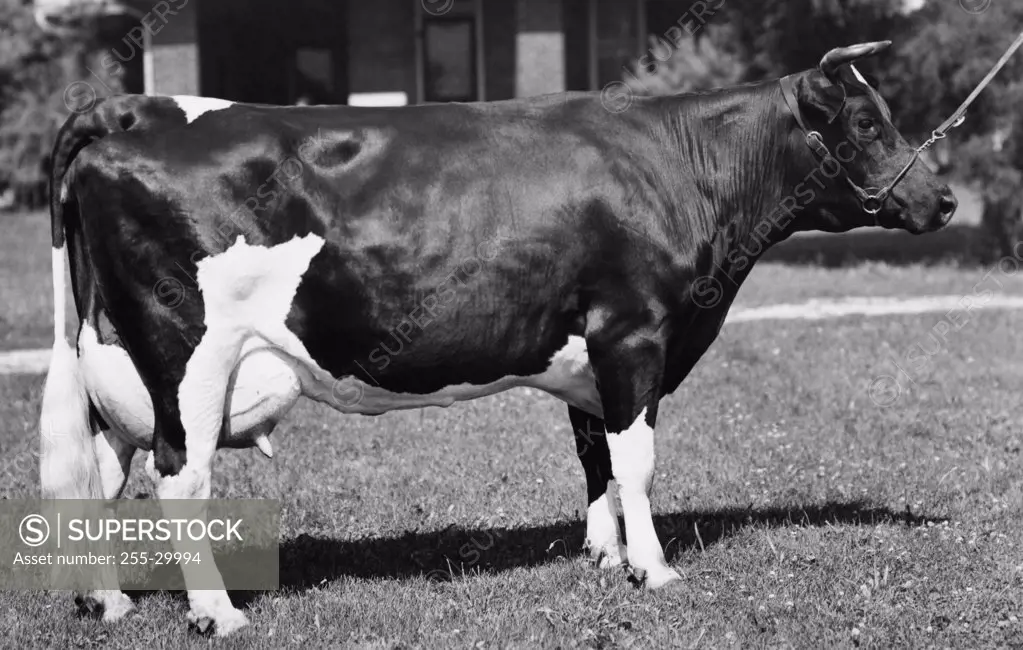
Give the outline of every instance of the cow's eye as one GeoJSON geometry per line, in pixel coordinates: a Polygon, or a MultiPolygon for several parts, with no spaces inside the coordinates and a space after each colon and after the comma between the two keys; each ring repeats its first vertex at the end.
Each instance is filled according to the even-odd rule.
{"type": "Polygon", "coordinates": [[[870,118],[861,118],[858,122],[858,128],[864,131],[869,131],[875,127],[875,121],[870,118]]]}

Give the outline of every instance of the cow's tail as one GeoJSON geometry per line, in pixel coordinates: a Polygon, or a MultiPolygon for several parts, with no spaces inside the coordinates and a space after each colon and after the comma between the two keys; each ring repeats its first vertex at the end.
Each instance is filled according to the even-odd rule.
{"type": "Polygon", "coordinates": [[[78,230],[78,206],[64,176],[75,156],[92,140],[105,134],[97,131],[96,116],[90,112],[71,115],[59,132],[51,158],[50,195],[54,321],[54,341],[43,396],[40,424],[40,478],[43,498],[85,499],[102,498],[102,485],[90,422],[90,405],[76,350],[67,340],[66,279],[68,275],[68,228],[78,230]]]}

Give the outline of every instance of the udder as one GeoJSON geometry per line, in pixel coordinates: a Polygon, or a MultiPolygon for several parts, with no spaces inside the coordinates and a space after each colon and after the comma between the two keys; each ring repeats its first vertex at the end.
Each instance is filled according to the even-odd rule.
{"type": "MultiPolygon", "coordinates": [[[[237,448],[254,446],[256,437],[269,433],[296,403],[301,394],[301,383],[291,364],[284,356],[274,349],[253,340],[243,348],[242,356],[229,384],[225,409],[225,423],[218,446],[237,448]]],[[[79,342],[80,363],[89,396],[104,420],[127,442],[141,449],[151,450],[154,418],[150,396],[125,350],[121,347],[99,343],[94,330],[87,324],[83,327],[79,342]]]]}

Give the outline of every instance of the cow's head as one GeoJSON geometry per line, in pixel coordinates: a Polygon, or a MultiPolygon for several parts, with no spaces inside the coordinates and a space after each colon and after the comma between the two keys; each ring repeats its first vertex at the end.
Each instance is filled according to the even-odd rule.
{"type": "MultiPolygon", "coordinates": [[[[807,130],[819,132],[827,149],[839,162],[853,184],[873,195],[894,181],[913,158],[915,150],[893,126],[887,104],[870,82],[853,66],[853,62],[886,49],[891,42],[885,41],[832,49],[824,56],[817,69],[805,72],[793,78],[794,93],[807,130]]],[[[834,172],[834,164],[823,164],[819,156],[810,152],[819,180],[829,184],[827,192],[818,192],[811,209],[814,230],[843,231],[862,226],[878,225],[888,228],[901,228],[913,233],[923,233],[941,228],[950,220],[957,206],[957,201],[949,187],[937,178],[921,159],[917,159],[879,205],[864,205],[863,194],[834,172]],[[876,214],[870,214],[871,208],[877,208],[876,214]]],[[[806,141],[805,132],[797,128],[798,140],[806,141]]]]}

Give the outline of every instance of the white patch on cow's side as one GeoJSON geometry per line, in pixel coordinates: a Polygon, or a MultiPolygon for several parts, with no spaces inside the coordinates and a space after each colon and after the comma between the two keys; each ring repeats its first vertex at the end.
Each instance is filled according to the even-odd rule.
{"type": "Polygon", "coordinates": [[[585,339],[580,336],[570,336],[565,346],[554,355],[548,368],[544,373],[528,378],[528,385],[545,391],[594,416],[603,417],[602,407],[589,357],[585,339]]]}
{"type": "Polygon", "coordinates": [[[645,575],[644,584],[648,589],[656,589],[681,578],[678,573],[668,567],[653,525],[649,498],[653,480],[655,460],[653,430],[646,422],[646,408],[642,409],[634,423],[622,433],[608,433],[607,438],[614,478],[618,485],[625,522],[628,545],[628,559],[631,567],[645,575]]]}
{"type": "Polygon", "coordinates": [[[186,96],[172,96],[171,98],[176,102],[179,107],[186,114],[186,122],[190,123],[207,112],[225,109],[232,105],[233,102],[217,98],[208,97],[186,96]]]}
{"type": "Polygon", "coordinates": [[[587,529],[585,543],[593,559],[599,563],[600,568],[610,568],[620,566],[627,557],[627,551],[622,543],[618,520],[618,514],[616,506],[616,496],[617,490],[614,481],[609,481],[605,494],[589,505],[587,513],[587,529]]]}
{"type": "MultiPolygon", "coordinates": [[[[291,395],[295,379],[288,369],[287,355],[311,362],[301,341],[284,325],[297,289],[312,259],[322,248],[324,241],[320,236],[309,234],[272,247],[249,246],[241,235],[225,253],[202,259],[197,266],[197,280],[204,302],[206,331],[188,362],[178,397],[186,435],[187,461],[190,465],[194,453],[199,460],[211,457],[217,441],[210,433],[218,433],[226,405],[227,385],[251,338],[264,343],[249,343],[251,351],[261,347],[276,347],[279,352],[269,349],[253,355],[253,364],[262,370],[254,373],[263,379],[272,378],[280,387],[273,392],[291,395]]],[[[243,396],[261,390],[245,379],[241,386],[236,378],[235,389],[243,396]]],[[[285,399],[288,409],[295,400],[285,399]]]]}

